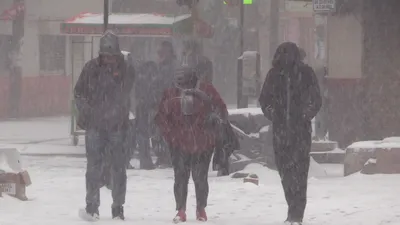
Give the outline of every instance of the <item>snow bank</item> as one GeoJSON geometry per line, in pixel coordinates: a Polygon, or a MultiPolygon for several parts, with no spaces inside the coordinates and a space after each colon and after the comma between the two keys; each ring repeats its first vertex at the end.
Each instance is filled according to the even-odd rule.
{"type": "Polygon", "coordinates": [[[309,179],[312,178],[320,178],[327,177],[328,175],[325,168],[323,167],[314,160],[313,157],[310,157],[310,162],[309,175],[309,179]]]}
{"type": "MultiPolygon", "coordinates": [[[[278,173],[274,170],[272,170],[260,164],[256,163],[253,163],[248,165],[241,171],[238,172],[242,173],[246,173],[255,174],[259,177],[260,181],[260,183],[264,183],[269,182],[272,180],[276,180],[276,179],[280,180],[278,173]]],[[[319,164],[311,157],[310,163],[309,174],[309,179],[314,178],[323,178],[328,176],[328,174],[325,168],[319,164]]]]}
{"type": "Polygon", "coordinates": [[[245,115],[247,118],[250,115],[254,116],[259,115],[263,115],[261,108],[244,108],[242,109],[229,109],[228,111],[230,115],[245,115]]]}
{"type": "Polygon", "coordinates": [[[400,149],[400,137],[390,137],[385,139],[377,141],[368,141],[356,142],[347,147],[349,148],[347,149],[351,149],[354,151],[373,151],[376,149],[400,149]]]}
{"type": "Polygon", "coordinates": [[[67,145],[63,146],[55,145],[50,145],[37,144],[33,145],[0,145],[0,148],[4,147],[11,148],[15,148],[19,151],[21,155],[40,155],[47,156],[51,155],[78,156],[85,156],[85,151],[84,146],[71,146],[67,145]]]}

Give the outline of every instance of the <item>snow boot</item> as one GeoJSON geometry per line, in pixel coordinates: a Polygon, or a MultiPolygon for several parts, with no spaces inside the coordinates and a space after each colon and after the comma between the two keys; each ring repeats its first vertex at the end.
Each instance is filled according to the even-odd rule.
{"type": "Polygon", "coordinates": [[[94,222],[94,221],[98,221],[100,219],[99,216],[99,211],[97,207],[94,207],[89,205],[84,209],[80,209],[79,212],[79,216],[82,220],[94,222]]]}
{"type": "Polygon", "coordinates": [[[302,225],[302,222],[295,222],[286,220],[284,223],[286,225],[302,225]]]}
{"type": "Polygon", "coordinates": [[[119,206],[115,207],[112,207],[112,218],[118,220],[125,220],[124,214],[124,210],[123,206],[119,206]]]}
{"type": "Polygon", "coordinates": [[[205,209],[199,209],[198,211],[197,209],[196,215],[196,219],[199,221],[203,221],[203,222],[207,221],[208,217],[207,219],[207,215],[205,209]]]}
{"type": "Polygon", "coordinates": [[[173,221],[175,224],[183,222],[186,222],[187,218],[186,213],[184,210],[179,210],[175,217],[174,217],[173,221]]]}

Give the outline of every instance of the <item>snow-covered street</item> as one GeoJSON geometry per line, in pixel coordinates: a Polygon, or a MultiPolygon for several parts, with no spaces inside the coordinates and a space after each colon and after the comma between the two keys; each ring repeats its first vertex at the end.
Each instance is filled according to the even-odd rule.
{"type": "MultiPolygon", "coordinates": [[[[376,225],[385,224],[396,225],[400,224],[400,197],[399,193],[400,175],[367,175],[357,174],[347,177],[341,177],[342,169],[340,165],[322,165],[328,172],[328,177],[309,179],[308,202],[305,219],[305,225],[376,225]]],[[[27,188],[27,194],[31,201],[23,202],[7,196],[0,198],[0,225],[69,225],[88,224],[78,219],[78,209],[84,206],[85,188],[84,178],[85,172],[85,159],[81,157],[40,156],[22,156],[23,165],[30,173],[33,184],[27,188]]],[[[210,192],[208,212],[209,216],[208,224],[228,225],[282,225],[286,215],[286,205],[277,173],[259,165],[253,164],[246,167],[247,171],[258,174],[260,178],[260,185],[256,186],[252,184],[244,183],[242,179],[222,178],[216,177],[215,173],[210,173],[210,192]]],[[[171,169],[148,171],[132,170],[128,171],[128,190],[125,211],[127,219],[126,224],[141,224],[145,225],[170,224],[175,214],[173,192],[173,173],[171,169]]],[[[62,120],[59,122],[35,122],[41,126],[35,128],[15,122],[0,123],[0,145],[12,145],[23,147],[27,153],[32,149],[37,152],[41,150],[50,151],[79,152],[83,150],[82,146],[74,147],[68,145],[68,128],[62,125],[68,124],[62,120]],[[37,130],[46,126],[52,127],[53,131],[48,131],[41,133],[37,130]],[[54,139],[60,140],[44,144],[37,142],[48,139],[54,139]],[[26,136],[20,130],[15,128],[18,124],[25,130],[26,136]],[[16,130],[8,132],[5,130],[8,125],[16,130]],[[52,135],[47,139],[42,136],[52,135]]],[[[111,195],[109,190],[102,189],[102,204],[100,209],[101,219],[97,224],[116,224],[121,222],[111,220],[111,195]]],[[[191,182],[188,206],[188,224],[196,224],[194,202],[195,204],[194,188],[191,182]]]]}

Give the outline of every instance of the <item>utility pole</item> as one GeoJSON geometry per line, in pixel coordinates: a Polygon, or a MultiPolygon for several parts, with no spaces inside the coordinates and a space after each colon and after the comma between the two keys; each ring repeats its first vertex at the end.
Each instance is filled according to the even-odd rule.
{"type": "MultiPolygon", "coordinates": [[[[243,66],[240,59],[239,61],[238,59],[237,76],[237,107],[240,108],[246,108],[248,105],[248,99],[244,96],[243,95],[243,66]]],[[[244,48],[244,12],[245,14],[244,4],[243,0],[240,0],[240,43],[239,45],[240,53],[239,57],[243,56],[244,48]]]]}
{"type": "Polygon", "coordinates": [[[270,0],[270,33],[269,38],[270,60],[272,60],[276,50],[279,45],[279,32],[280,12],[280,0],[270,0]]]}
{"type": "Polygon", "coordinates": [[[22,50],[21,46],[23,41],[24,33],[25,9],[25,0],[13,0],[13,10],[15,10],[15,16],[12,22],[12,31],[11,52],[10,56],[11,60],[10,73],[10,84],[9,107],[9,117],[16,118],[20,116],[20,111],[19,113],[21,95],[22,81],[22,66],[21,62],[22,50]]]}
{"type": "Polygon", "coordinates": [[[194,0],[192,0],[192,4],[191,13],[194,24],[193,22],[193,35],[196,40],[197,38],[197,26],[199,17],[198,12],[198,2],[194,0]]]}
{"type": "Polygon", "coordinates": [[[104,32],[108,29],[109,17],[109,0],[104,0],[104,11],[103,20],[104,32]]]}

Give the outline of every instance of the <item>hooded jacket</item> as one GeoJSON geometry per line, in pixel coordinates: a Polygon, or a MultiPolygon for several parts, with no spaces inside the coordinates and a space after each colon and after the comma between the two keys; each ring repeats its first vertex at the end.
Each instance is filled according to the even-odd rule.
{"type": "Polygon", "coordinates": [[[107,31],[100,41],[100,52],[99,57],[93,59],[86,63],[75,86],[74,95],[76,105],[78,112],[78,121],[77,123],[80,128],[85,130],[92,129],[109,130],[125,128],[129,121],[130,97],[130,93],[132,89],[135,75],[135,71],[132,65],[128,64],[124,59],[124,57],[119,48],[118,37],[114,34],[107,31]],[[109,54],[117,56],[117,63],[113,66],[108,66],[102,62],[102,58],[103,54],[109,54]]]}
{"type": "Polygon", "coordinates": [[[320,109],[322,104],[322,100],[317,78],[312,68],[301,62],[301,57],[299,49],[294,43],[287,42],[280,45],[275,53],[271,68],[267,75],[259,98],[259,102],[266,117],[273,122],[273,126],[288,129],[293,129],[300,126],[310,126],[310,122],[316,115],[320,109]]]}
{"type": "Polygon", "coordinates": [[[197,88],[189,90],[197,90],[193,94],[190,110],[186,111],[185,94],[185,90],[177,86],[169,88],[164,92],[155,120],[162,134],[166,141],[172,149],[176,149],[188,153],[195,153],[208,151],[212,151],[216,145],[218,129],[210,129],[210,115],[213,111],[213,109],[217,109],[222,112],[226,112],[227,110],[226,105],[212,84],[208,82],[202,82],[197,79],[197,88]]]}

